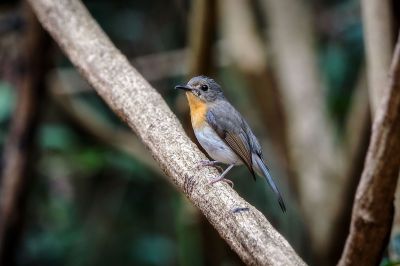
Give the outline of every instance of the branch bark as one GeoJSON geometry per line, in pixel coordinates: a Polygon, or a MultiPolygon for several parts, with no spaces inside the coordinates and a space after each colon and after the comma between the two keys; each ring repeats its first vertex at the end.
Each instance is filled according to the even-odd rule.
{"type": "Polygon", "coordinates": [[[378,264],[387,241],[391,226],[393,217],[393,203],[400,165],[400,53],[400,41],[398,40],[392,62],[388,86],[384,94],[373,125],[372,135],[364,168],[360,182],[356,193],[355,202],[353,209],[350,231],[339,265],[374,265],[378,264]]]}
{"type": "Polygon", "coordinates": [[[196,163],[206,158],[188,138],[184,133],[182,127],[161,97],[136,70],[132,68],[126,58],[118,51],[92,18],[81,2],[77,0],[29,0],[42,24],[59,44],[70,59],[101,96],[109,105],[136,133],[142,140],[160,166],[164,170],[171,180],[203,213],[220,234],[239,255],[246,264],[305,265],[282,236],[274,230],[265,217],[256,209],[237,195],[227,184],[208,185],[208,179],[218,176],[215,169],[204,168],[200,170],[195,169],[196,163]],[[231,211],[237,207],[248,207],[249,211],[235,213],[231,211]]]}

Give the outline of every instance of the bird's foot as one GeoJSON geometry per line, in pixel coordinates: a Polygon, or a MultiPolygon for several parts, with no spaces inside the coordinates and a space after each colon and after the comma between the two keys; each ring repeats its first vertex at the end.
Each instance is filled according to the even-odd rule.
{"type": "Polygon", "coordinates": [[[216,161],[202,160],[204,161],[200,161],[196,168],[199,169],[202,167],[209,166],[214,166],[218,170],[222,172],[223,171],[223,167],[216,165],[220,162],[216,161]]]}
{"type": "Polygon", "coordinates": [[[228,183],[233,189],[234,185],[234,182],[230,180],[225,178],[223,176],[221,177],[215,178],[210,181],[209,184],[210,185],[211,185],[218,182],[222,181],[228,183]]]}

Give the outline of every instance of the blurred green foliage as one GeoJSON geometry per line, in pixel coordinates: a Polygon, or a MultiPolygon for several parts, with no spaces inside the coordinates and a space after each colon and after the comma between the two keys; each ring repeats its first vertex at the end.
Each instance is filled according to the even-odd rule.
{"type": "Polygon", "coordinates": [[[358,2],[354,1],[342,1],[342,3],[332,7],[330,11],[332,19],[337,19],[330,23],[336,23],[328,30],[322,32],[319,44],[320,58],[320,64],[324,77],[324,81],[327,86],[326,98],[328,110],[332,117],[338,125],[340,130],[343,128],[347,113],[351,102],[353,90],[359,76],[362,66],[364,56],[362,24],[359,17],[360,13],[360,7],[358,2]],[[342,16],[349,13],[351,15],[342,16]]]}
{"type": "Polygon", "coordinates": [[[176,263],[176,251],[174,235],[169,228],[174,228],[175,206],[172,188],[159,178],[151,178],[154,174],[127,155],[109,148],[100,143],[92,142],[81,136],[70,127],[62,124],[46,124],[41,128],[39,136],[40,150],[38,181],[32,189],[32,199],[29,203],[29,223],[21,253],[21,265],[108,265],[172,265],[176,263]],[[162,223],[157,223],[160,217],[165,217],[162,223]],[[163,205],[158,204],[160,196],[163,200],[163,205]]]}
{"type": "Polygon", "coordinates": [[[2,82],[0,80],[0,123],[6,123],[9,119],[14,108],[15,100],[15,93],[13,89],[8,83],[2,82]]]}
{"type": "MultiPolygon", "coordinates": [[[[46,99],[37,140],[37,157],[35,161],[35,181],[29,191],[28,210],[22,242],[18,252],[18,265],[196,265],[205,265],[209,263],[209,256],[217,256],[218,251],[208,249],[207,237],[202,220],[187,209],[187,204],[177,191],[152,169],[147,168],[134,158],[95,139],[72,120],[51,99],[46,99]]],[[[92,14],[117,46],[128,58],[182,48],[187,44],[188,16],[190,1],[136,1],[132,0],[106,1],[86,0],[85,3],[92,14]]],[[[350,19],[337,21],[339,30],[333,32],[321,31],[319,43],[320,65],[324,74],[324,81],[327,85],[326,98],[328,109],[339,128],[345,120],[354,85],[363,62],[362,33],[359,13],[355,13],[350,19]]],[[[237,192],[265,214],[303,257],[308,257],[308,242],[298,207],[291,199],[291,194],[283,179],[280,183],[290,211],[282,215],[272,194],[267,188],[264,179],[253,182],[247,170],[242,167],[234,170],[229,176],[233,178],[237,192]]],[[[232,68],[218,69],[217,78],[230,89],[226,92],[229,98],[245,112],[252,109],[248,99],[246,84],[232,68]]],[[[15,90],[4,81],[0,81],[0,146],[4,143],[15,102],[15,90]]],[[[92,106],[111,125],[122,128],[126,127],[109,109],[93,91],[76,94],[79,98],[92,106]]],[[[184,81],[184,77],[172,77],[153,84],[160,92],[171,107],[181,116],[175,106],[179,95],[172,88],[174,84],[184,81]]],[[[324,11],[335,11],[340,15],[343,10],[358,8],[355,0],[337,1],[331,0],[323,6],[324,11]]],[[[220,240],[224,251],[217,262],[221,265],[236,265],[240,263],[220,240]]],[[[69,67],[70,63],[61,53],[57,53],[55,59],[57,67],[69,67]]],[[[273,154],[265,154],[275,170],[273,154]]],[[[274,177],[282,174],[273,171],[274,177]]]]}

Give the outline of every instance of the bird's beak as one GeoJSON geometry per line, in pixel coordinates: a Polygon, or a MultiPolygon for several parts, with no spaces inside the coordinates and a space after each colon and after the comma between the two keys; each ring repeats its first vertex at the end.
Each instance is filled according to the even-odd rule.
{"type": "Polygon", "coordinates": [[[187,91],[191,91],[192,89],[190,86],[186,85],[178,85],[174,87],[176,88],[174,89],[179,89],[187,91]]]}

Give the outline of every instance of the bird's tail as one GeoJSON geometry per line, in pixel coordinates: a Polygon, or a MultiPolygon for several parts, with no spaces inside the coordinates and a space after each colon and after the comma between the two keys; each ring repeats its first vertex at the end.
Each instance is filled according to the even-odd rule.
{"type": "Polygon", "coordinates": [[[272,177],[268,168],[261,158],[257,155],[253,153],[253,165],[254,169],[259,175],[264,176],[267,182],[273,191],[276,195],[278,199],[278,202],[283,212],[285,212],[286,208],[282,197],[272,177]]]}

